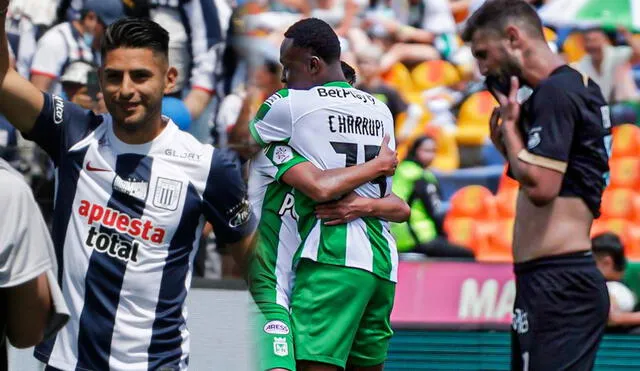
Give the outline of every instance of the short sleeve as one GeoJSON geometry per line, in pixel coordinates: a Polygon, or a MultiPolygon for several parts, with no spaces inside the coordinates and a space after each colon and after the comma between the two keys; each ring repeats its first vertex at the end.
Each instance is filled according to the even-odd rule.
{"type": "Polygon", "coordinates": [[[0,287],[13,287],[26,282],[53,268],[52,261],[53,251],[52,242],[48,230],[30,189],[27,184],[15,175],[0,169],[0,196],[0,243],[0,287]]]}
{"type": "Polygon", "coordinates": [[[292,133],[292,118],[290,104],[289,91],[285,88],[275,93],[265,101],[261,105],[255,118],[249,124],[250,132],[252,136],[262,147],[266,147],[269,143],[278,142],[283,142],[288,143],[292,133]]]}
{"type": "Polygon", "coordinates": [[[56,29],[53,29],[44,34],[37,44],[35,53],[33,57],[31,68],[31,73],[47,76],[53,78],[59,78],[63,66],[68,57],[68,54],[66,42],[61,32],[56,29]]]}
{"type": "Polygon", "coordinates": [[[242,170],[240,160],[235,152],[224,149],[215,149],[213,155],[211,165],[203,198],[204,215],[208,221],[212,223],[216,237],[223,242],[232,243],[237,241],[252,233],[256,228],[257,220],[251,209],[247,194],[247,188],[242,176],[242,170]]]}
{"type": "Polygon", "coordinates": [[[266,156],[278,170],[274,178],[279,181],[282,176],[292,167],[300,163],[308,161],[308,160],[295,151],[293,148],[284,143],[271,143],[265,150],[266,156]]]}
{"type": "Polygon", "coordinates": [[[532,98],[529,114],[531,118],[528,130],[524,135],[524,141],[527,150],[520,153],[518,158],[525,162],[564,173],[566,170],[576,125],[577,113],[571,100],[564,90],[551,84],[547,84],[539,89],[532,98]]]}
{"type": "Polygon", "coordinates": [[[65,153],[74,145],[89,135],[96,127],[102,123],[103,118],[70,102],[66,101],[59,97],[45,93],[43,108],[32,130],[28,133],[23,133],[26,139],[34,141],[47,152],[57,167],[61,154],[65,153]]]}

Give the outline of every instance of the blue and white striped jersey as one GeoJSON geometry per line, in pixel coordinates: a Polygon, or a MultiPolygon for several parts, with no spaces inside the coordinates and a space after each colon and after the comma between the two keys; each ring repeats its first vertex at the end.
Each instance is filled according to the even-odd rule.
{"type": "Polygon", "coordinates": [[[59,278],[71,315],[70,321],[53,340],[39,345],[34,353],[37,358],[51,366],[64,370],[132,370],[153,369],[182,370],[188,367],[189,333],[186,327],[187,312],[184,303],[190,285],[193,260],[205,220],[212,223],[218,239],[227,243],[237,241],[251,233],[257,225],[248,202],[237,155],[200,143],[169,120],[161,134],[149,143],[138,145],[125,144],[114,135],[111,115],[95,115],[55,96],[45,95],[44,107],[33,129],[26,137],[35,141],[49,153],[57,168],[53,239],[59,266],[59,278]]]}

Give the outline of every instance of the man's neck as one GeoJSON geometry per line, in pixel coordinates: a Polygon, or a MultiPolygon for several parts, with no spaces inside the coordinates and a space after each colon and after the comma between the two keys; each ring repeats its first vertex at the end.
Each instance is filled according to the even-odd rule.
{"type": "Polygon", "coordinates": [[[161,134],[167,124],[159,115],[156,119],[150,120],[150,124],[137,128],[134,130],[125,130],[126,124],[116,123],[114,121],[113,130],[115,135],[118,139],[127,144],[136,145],[144,144],[152,141],[161,134]]]}
{"type": "Polygon", "coordinates": [[[553,53],[546,45],[537,47],[534,45],[527,51],[525,51],[525,55],[523,69],[523,76],[525,80],[531,87],[535,87],[537,85],[543,80],[549,77],[552,72],[559,67],[565,64],[565,61],[559,56],[553,53]]]}

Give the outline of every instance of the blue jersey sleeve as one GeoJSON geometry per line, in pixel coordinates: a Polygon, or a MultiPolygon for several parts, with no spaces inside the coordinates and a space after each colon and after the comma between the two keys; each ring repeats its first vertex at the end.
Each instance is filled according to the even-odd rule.
{"type": "Polygon", "coordinates": [[[98,127],[102,122],[103,118],[70,102],[66,101],[59,97],[49,94],[44,94],[44,104],[41,112],[34,126],[30,132],[25,134],[25,138],[35,142],[46,151],[57,166],[61,155],[65,153],[74,145],[86,137],[98,127]]]}
{"type": "Polygon", "coordinates": [[[208,221],[212,223],[216,237],[223,242],[233,243],[252,233],[257,225],[257,219],[251,209],[247,194],[247,188],[242,176],[242,170],[239,158],[235,152],[222,149],[216,149],[213,154],[209,175],[203,197],[204,207],[204,214],[208,221]]]}

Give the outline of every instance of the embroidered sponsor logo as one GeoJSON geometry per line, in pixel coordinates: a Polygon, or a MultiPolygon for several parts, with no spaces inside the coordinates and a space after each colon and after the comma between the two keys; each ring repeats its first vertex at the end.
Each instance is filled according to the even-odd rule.
{"type": "Polygon", "coordinates": [[[53,98],[54,110],[54,114],[53,119],[55,124],[57,125],[61,123],[62,123],[64,115],[64,101],[63,99],[59,97],[54,95],[53,98]]]}
{"type": "Polygon", "coordinates": [[[283,322],[278,320],[274,320],[267,323],[264,327],[264,331],[267,333],[271,334],[284,335],[289,334],[290,331],[288,326],[283,322]]]}

